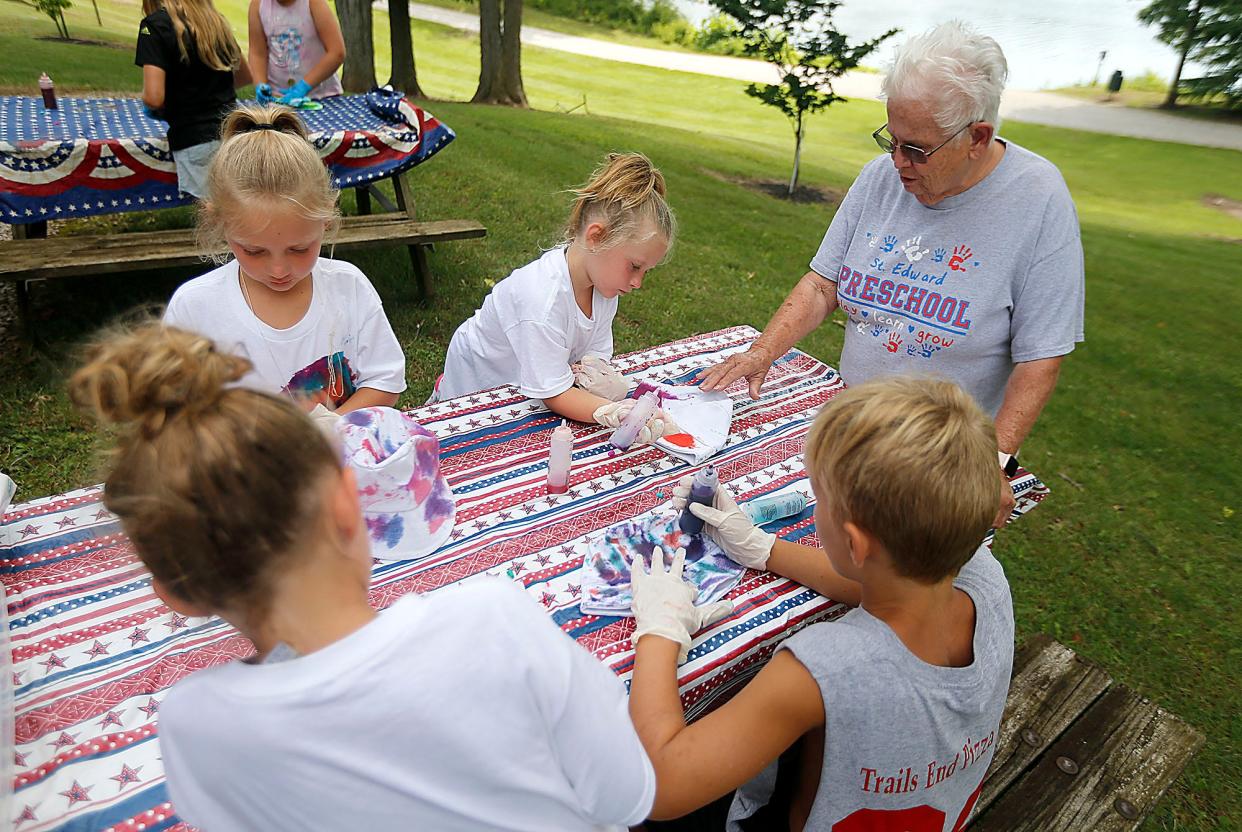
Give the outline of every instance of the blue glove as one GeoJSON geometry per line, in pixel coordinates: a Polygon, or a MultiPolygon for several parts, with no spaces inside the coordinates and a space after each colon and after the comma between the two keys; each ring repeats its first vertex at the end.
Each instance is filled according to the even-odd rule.
{"type": "Polygon", "coordinates": [[[312,89],[311,85],[303,79],[299,79],[294,85],[289,88],[286,92],[279,100],[280,104],[291,106],[298,106],[295,102],[299,99],[303,99],[307,98],[312,89]]]}
{"type": "Polygon", "coordinates": [[[144,104],[143,109],[144,112],[149,118],[157,120],[163,120],[163,116],[162,111],[154,109],[148,105],[144,104]]]}
{"type": "Polygon", "coordinates": [[[261,104],[267,104],[272,103],[275,99],[272,86],[268,83],[263,83],[256,86],[255,90],[256,96],[256,101],[261,104]]]}

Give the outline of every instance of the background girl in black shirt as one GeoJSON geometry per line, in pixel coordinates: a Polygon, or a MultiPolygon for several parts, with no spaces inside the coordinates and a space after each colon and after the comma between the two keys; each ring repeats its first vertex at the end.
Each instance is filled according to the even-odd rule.
{"type": "Polygon", "coordinates": [[[249,84],[252,76],[226,18],[207,0],[143,0],[144,17],[139,28],[135,64],[143,68],[143,102],[159,117],[168,122],[168,140],[177,168],[179,189],[198,198],[204,197],[207,166],[219,143],[220,122],[236,104],[235,88],[249,84]]]}

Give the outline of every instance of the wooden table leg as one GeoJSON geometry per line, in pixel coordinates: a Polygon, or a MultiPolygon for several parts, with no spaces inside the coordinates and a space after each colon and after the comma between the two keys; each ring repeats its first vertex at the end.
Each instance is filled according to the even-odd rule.
{"type": "Polygon", "coordinates": [[[359,215],[370,215],[372,212],[371,197],[368,185],[363,185],[355,188],[357,210],[359,215]]]}
{"type": "MultiPolygon", "coordinates": [[[[17,319],[20,342],[40,349],[41,343],[31,317],[28,281],[20,280],[15,283],[17,307],[17,319]]],[[[13,226],[13,239],[37,239],[46,238],[48,229],[46,220],[32,223],[13,226]]]]}

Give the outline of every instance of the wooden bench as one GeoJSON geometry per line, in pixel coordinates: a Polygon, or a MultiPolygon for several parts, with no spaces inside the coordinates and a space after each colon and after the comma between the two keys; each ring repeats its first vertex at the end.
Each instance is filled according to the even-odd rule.
{"type": "MultiPolygon", "coordinates": [[[[0,242],[0,280],[17,284],[18,318],[28,337],[33,335],[29,321],[28,281],[199,265],[204,265],[192,229],[95,235],[37,237],[38,229],[15,225],[15,240],[0,242]]],[[[325,240],[324,256],[331,256],[336,250],[399,245],[407,246],[422,300],[429,301],[433,294],[432,277],[426,254],[428,247],[438,242],[485,237],[487,229],[473,220],[444,220],[421,222],[416,219],[413,196],[403,173],[394,178],[397,204],[392,204],[383,193],[372,186],[357,189],[360,215],[343,217],[338,232],[325,240]],[[370,214],[372,196],[386,209],[388,213],[370,214]]]]}
{"type": "Polygon", "coordinates": [[[969,828],[978,832],[1051,832],[1076,830],[1135,830],[1204,743],[1204,736],[1179,718],[1111,679],[1103,669],[1048,637],[1039,635],[1025,644],[1015,656],[1012,681],[994,758],[969,828]]]}
{"type": "MultiPolygon", "coordinates": [[[[968,832],[1119,832],[1137,829],[1204,742],[1202,735],[1175,716],[1119,684],[1115,684],[1103,669],[1046,636],[1038,636],[1027,642],[1015,655],[1012,680],[994,757],[967,828],[968,832]]],[[[648,822],[642,826],[649,832],[716,832],[723,830],[731,795],[684,818],[666,822],[648,822]]]]}

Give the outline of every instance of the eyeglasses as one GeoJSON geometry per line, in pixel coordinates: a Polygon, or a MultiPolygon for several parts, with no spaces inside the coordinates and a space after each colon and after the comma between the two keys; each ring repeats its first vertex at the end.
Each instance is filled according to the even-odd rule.
{"type": "Polygon", "coordinates": [[[918,165],[926,164],[932,155],[976,122],[970,122],[961,128],[938,146],[929,151],[909,144],[898,144],[893,142],[890,137],[881,135],[888,127],[887,122],[872,133],[872,137],[884,152],[891,155],[900,149],[911,163],[918,165]]]}

